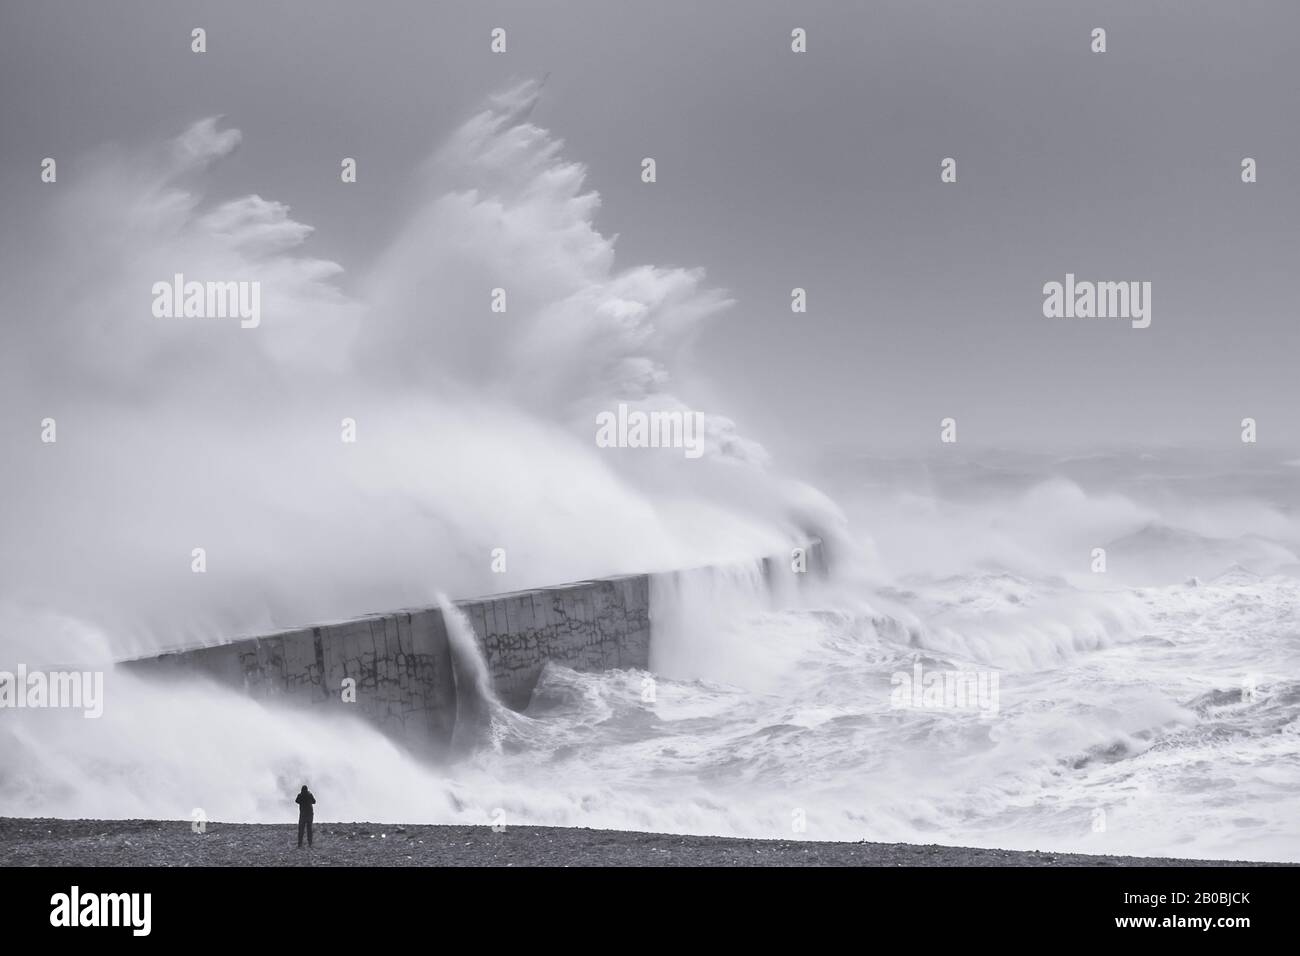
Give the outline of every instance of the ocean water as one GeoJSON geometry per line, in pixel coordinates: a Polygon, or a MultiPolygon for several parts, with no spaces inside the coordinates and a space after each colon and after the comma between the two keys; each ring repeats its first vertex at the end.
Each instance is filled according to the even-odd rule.
{"type": "Polygon", "coordinates": [[[765,609],[708,628],[718,650],[702,677],[654,678],[654,700],[647,700],[645,673],[580,674],[561,667],[548,668],[525,715],[501,712],[493,741],[453,773],[463,800],[479,804],[489,792],[511,821],[788,838],[924,842],[1000,847],[1262,859],[1300,859],[1296,828],[1300,754],[1300,682],[1295,679],[1297,580],[1281,576],[1263,578],[1238,570],[1204,583],[1087,596],[1054,582],[1003,574],[948,579],[907,596],[917,619],[944,619],[936,628],[837,606],[765,609]],[[914,673],[918,662],[925,671],[997,672],[997,713],[972,708],[896,706],[894,676],[914,673]],[[741,648],[751,659],[727,663],[741,648]]]}
{"type": "MultiPolygon", "coordinates": [[[[1295,524],[1287,500],[1291,464],[1223,475],[1202,455],[1203,482],[1188,474],[1131,485],[1123,475],[1149,462],[1117,457],[1106,466],[1107,482],[1073,475],[1060,462],[951,464],[855,462],[848,468],[870,476],[846,510],[867,506],[914,533],[895,539],[882,519],[876,536],[828,541],[835,574],[769,590],[757,564],[736,563],[652,593],[656,633],[650,669],[584,673],[549,665],[524,713],[508,711],[480,684],[488,716],[457,758],[436,766],[414,759],[359,722],[274,710],[208,684],[159,687],[113,672],[110,703],[99,721],[64,713],[10,711],[1,730],[0,810],[2,814],[187,818],[198,807],[211,819],[274,822],[302,779],[320,796],[322,819],[555,825],[798,839],[891,841],[1236,859],[1300,860],[1300,582],[1292,552],[1295,524]],[[1101,573],[1075,533],[1083,526],[1106,529],[1107,570],[1101,573]],[[925,675],[966,674],[970,694],[926,692],[925,675]],[[914,560],[934,571],[909,568],[901,542],[922,539],[914,560]],[[974,491],[971,468],[1004,479],[974,491]],[[1072,506],[1054,524],[1047,517],[1065,498],[1072,506]],[[954,537],[951,549],[936,549],[943,527],[954,537]],[[1233,537],[1222,533],[1229,521],[1247,529],[1233,537]]],[[[62,627],[89,647],[101,636],[63,621],[62,627]]]]}
{"type": "Polygon", "coordinates": [[[1300,461],[1265,447],[1099,449],[1076,455],[945,448],[943,454],[840,453],[803,467],[777,461],[721,411],[708,409],[702,459],[594,446],[592,416],[632,395],[642,409],[687,409],[714,389],[682,360],[701,327],[734,303],[697,269],[615,264],[614,241],[596,228],[600,199],[557,138],[531,121],[540,86],[527,82],[492,99],[433,151],[406,220],[365,271],[340,287],[341,264],[313,259],[301,246],[312,230],[271,199],[222,195],[218,168],[242,137],[212,116],[168,141],[93,155],[38,221],[24,222],[19,280],[0,288],[9,346],[0,356],[0,445],[0,669],[22,663],[107,671],[103,717],[29,709],[0,712],[0,815],[267,821],[293,819],[292,794],[310,781],[322,820],[543,824],[807,839],[878,840],[1300,861],[1300,634],[1300,461]],[[431,602],[438,590],[460,596],[592,576],[706,565],[725,569],[656,595],[651,671],[586,674],[550,667],[524,714],[483,699],[486,719],[455,762],[425,764],[359,722],[277,710],[208,684],[143,685],[111,663],[154,650],[431,602]],[[275,288],[274,318],[254,333],[197,334],[191,325],[139,322],[152,282],[175,274],[227,274],[275,288]],[[774,553],[812,528],[824,536],[834,571],[828,580],[767,590],[749,557],[774,553]],[[510,322],[483,321],[484,296],[510,275],[510,322]],[[57,409],[59,442],[37,443],[32,427],[57,409]],[[508,549],[510,577],[494,575],[489,555],[508,549]],[[339,440],[344,417],[357,423],[357,444],[339,440]],[[190,562],[198,545],[208,556],[203,575],[190,562]]]}
{"type": "MultiPolygon", "coordinates": [[[[843,575],[797,593],[765,594],[752,568],[736,567],[689,593],[656,594],[657,617],[675,630],[652,650],[653,692],[641,672],[583,674],[551,666],[523,716],[499,711],[495,737],[456,772],[457,793],[490,794],[509,819],[539,823],[809,839],[893,841],[1235,859],[1300,860],[1300,594],[1286,510],[1277,511],[1274,540],[1253,531],[1233,537],[1206,534],[1227,515],[1267,512],[1263,494],[1289,473],[1263,470],[1210,478],[1218,493],[1196,488],[1195,508],[1186,509],[1190,476],[1152,481],[1126,498],[1105,491],[1099,499],[1140,526],[1112,528],[1106,572],[1093,572],[1091,550],[1083,551],[1076,572],[1048,556],[1060,538],[1046,533],[1034,550],[1038,571],[987,566],[937,574],[911,571],[888,583],[843,575]],[[984,696],[898,693],[919,674],[957,673],[984,680],[984,696]],[[1190,526],[1166,526],[1177,512],[1190,526]]],[[[998,509],[986,487],[982,503],[936,500],[935,522],[961,517],[1014,525],[1061,492],[1060,464],[1047,462],[1052,479],[1018,471],[998,509]]],[[[1108,462],[1109,478],[1148,462],[1118,458],[1108,462]]],[[[1073,484],[1078,501],[1099,500],[1073,484]]],[[[971,488],[958,467],[954,487],[971,488]]]]}

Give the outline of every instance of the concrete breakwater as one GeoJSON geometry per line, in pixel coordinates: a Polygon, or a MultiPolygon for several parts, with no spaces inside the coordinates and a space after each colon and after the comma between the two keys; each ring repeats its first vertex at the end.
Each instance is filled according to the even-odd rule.
{"type": "MultiPolygon", "coordinates": [[[[431,607],[377,614],[342,622],[301,628],[124,662],[122,666],[148,676],[199,675],[277,704],[349,709],[414,751],[440,753],[447,748],[468,701],[474,665],[450,638],[441,608],[431,607]]],[[[494,693],[507,707],[525,709],[544,666],[550,662],[581,671],[649,667],[660,594],[677,591],[683,580],[722,574],[727,569],[709,568],[620,576],[500,594],[453,602],[469,622],[494,693]]],[[[795,573],[791,554],[764,558],[755,569],[765,584],[776,589],[780,577],[797,581],[826,572],[826,560],[820,539],[801,547],[808,571],[795,573]]]]}

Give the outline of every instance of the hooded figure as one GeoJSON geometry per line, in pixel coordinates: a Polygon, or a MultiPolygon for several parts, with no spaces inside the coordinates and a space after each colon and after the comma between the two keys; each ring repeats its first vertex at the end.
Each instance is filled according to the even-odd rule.
{"type": "Polygon", "coordinates": [[[312,829],[314,812],[313,807],[316,801],[306,785],[303,785],[295,800],[299,807],[298,838],[298,848],[303,847],[303,837],[305,831],[308,848],[312,845],[312,829]]]}

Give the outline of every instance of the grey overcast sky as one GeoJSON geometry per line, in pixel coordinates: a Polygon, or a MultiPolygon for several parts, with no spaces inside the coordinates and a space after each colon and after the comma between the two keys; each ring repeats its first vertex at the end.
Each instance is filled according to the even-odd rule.
{"type": "Polygon", "coordinates": [[[1077,447],[1107,442],[1236,446],[1242,417],[1258,418],[1262,444],[1300,445],[1296,276],[1300,203],[1300,5],[1291,0],[900,2],[437,2],[286,0],[272,3],[6,0],[0,11],[0,187],[10,215],[0,250],[12,254],[26,238],[15,226],[43,202],[37,167],[45,155],[74,159],[100,144],[157,142],[207,114],[244,131],[242,148],[214,173],[213,195],[258,194],[290,204],[294,218],[316,227],[307,251],[344,265],[343,286],[362,274],[402,220],[420,162],[488,96],[519,78],[550,76],[533,120],[560,135],[604,201],[596,223],[618,239],[618,263],[699,266],[737,301],[699,339],[692,366],[712,402],[778,455],[829,446],[932,446],[942,416],[956,416],[965,443],[1077,447]],[[1137,331],[1121,320],[1044,319],[1042,285],[1070,272],[1082,279],[1151,281],[1152,327],[1137,331]],[[360,183],[339,188],[339,157],[358,158],[360,183]],[[791,287],[808,289],[809,313],[790,313],[791,287]],[[508,30],[508,53],[489,53],[489,31],[508,30]],[[190,53],[189,30],[207,29],[208,53],[190,53]],[[639,182],[642,157],[658,160],[658,183],[639,182]],[[957,159],[958,183],[939,182],[940,159],[957,159]],[[791,28],[808,30],[808,53],[790,53],[791,28]],[[1255,157],[1260,181],[1242,184],[1240,162],[1255,157]],[[1107,29],[1107,53],[1090,52],[1092,28],[1107,29]]]}

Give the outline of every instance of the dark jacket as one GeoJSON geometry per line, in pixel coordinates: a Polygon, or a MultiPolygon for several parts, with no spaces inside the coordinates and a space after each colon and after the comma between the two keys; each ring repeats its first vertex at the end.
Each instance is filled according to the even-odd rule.
{"type": "Polygon", "coordinates": [[[314,797],[309,791],[304,788],[298,795],[294,801],[300,806],[300,816],[305,817],[310,817],[314,814],[313,806],[316,801],[314,797]]]}

